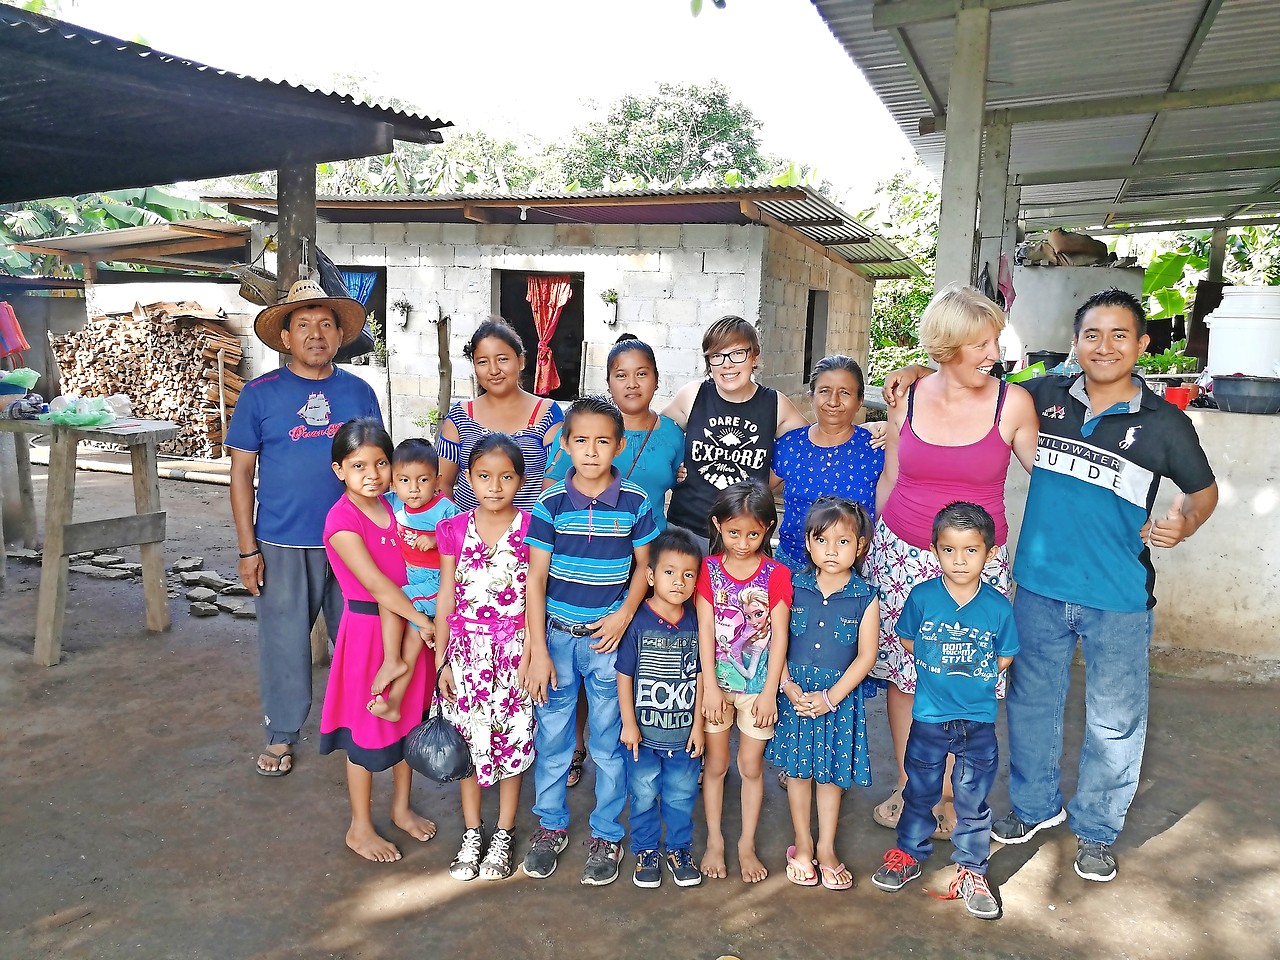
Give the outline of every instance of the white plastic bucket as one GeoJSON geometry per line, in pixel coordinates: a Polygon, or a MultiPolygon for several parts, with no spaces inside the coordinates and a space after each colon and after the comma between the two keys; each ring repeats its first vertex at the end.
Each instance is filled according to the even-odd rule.
{"type": "Polygon", "coordinates": [[[1216,311],[1205,320],[1209,328],[1208,371],[1211,376],[1242,374],[1248,376],[1273,377],[1280,376],[1280,317],[1265,318],[1253,317],[1225,316],[1216,311]]]}
{"type": "Polygon", "coordinates": [[[1275,318],[1280,321],[1280,286],[1225,286],[1222,292],[1222,302],[1213,313],[1239,317],[1275,318]]]}

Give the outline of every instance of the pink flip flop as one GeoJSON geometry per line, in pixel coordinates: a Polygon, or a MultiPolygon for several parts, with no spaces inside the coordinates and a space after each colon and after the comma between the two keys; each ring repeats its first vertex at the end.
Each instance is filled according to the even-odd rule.
{"type": "MultiPolygon", "coordinates": [[[[787,877],[793,884],[806,887],[816,886],[820,881],[816,871],[812,876],[805,878],[799,878],[793,874],[792,870],[803,872],[806,866],[804,862],[796,858],[796,848],[792,844],[787,851],[787,858],[788,866],[787,877]]],[[[813,860],[810,865],[817,865],[817,861],[813,860]]]]}
{"type": "Polygon", "coordinates": [[[846,890],[852,887],[853,881],[851,873],[849,881],[839,882],[835,879],[841,872],[847,872],[846,866],[842,863],[833,867],[819,862],[818,866],[821,874],[821,882],[823,887],[829,890],[846,890]]]}

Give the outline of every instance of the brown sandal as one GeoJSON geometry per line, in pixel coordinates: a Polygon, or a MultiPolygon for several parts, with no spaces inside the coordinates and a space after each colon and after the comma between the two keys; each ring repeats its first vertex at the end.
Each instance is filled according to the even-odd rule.
{"type": "Polygon", "coordinates": [[[944,800],[934,807],[932,811],[937,822],[937,827],[931,836],[932,840],[950,840],[957,821],[954,805],[950,801],[944,800]]]}
{"type": "Polygon", "coordinates": [[[584,749],[582,750],[574,750],[572,755],[568,773],[567,783],[567,787],[571,788],[578,785],[582,777],[585,760],[588,752],[584,749]]]}

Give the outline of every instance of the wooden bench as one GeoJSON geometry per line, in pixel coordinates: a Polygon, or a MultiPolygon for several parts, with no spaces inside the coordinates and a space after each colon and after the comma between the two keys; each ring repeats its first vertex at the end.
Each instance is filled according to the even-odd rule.
{"type": "Polygon", "coordinates": [[[166,514],[159,510],[157,445],[177,434],[178,425],[165,421],[124,419],[105,427],[72,428],[32,421],[0,419],[0,431],[15,433],[21,506],[25,530],[33,530],[34,502],[25,434],[47,434],[52,436],[48,474],[44,544],[34,640],[34,661],[48,667],[60,660],[70,554],[129,545],[140,545],[146,626],[150,631],[163,631],[170,627],[162,546],[166,537],[166,514]],[[75,494],[77,448],[82,439],[126,445],[131,455],[135,515],[72,523],[75,494]]]}

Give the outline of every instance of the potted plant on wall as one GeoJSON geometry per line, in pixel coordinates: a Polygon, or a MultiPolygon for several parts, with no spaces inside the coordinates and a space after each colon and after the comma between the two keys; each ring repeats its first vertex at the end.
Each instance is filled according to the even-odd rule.
{"type": "Polygon", "coordinates": [[[610,327],[617,323],[617,315],[619,296],[617,290],[613,288],[609,288],[601,291],[600,296],[607,309],[606,322],[610,327]]]}

